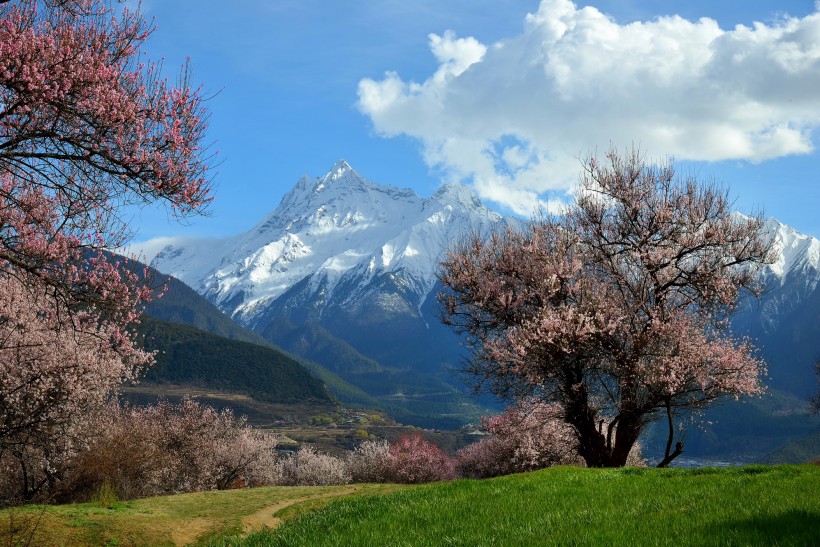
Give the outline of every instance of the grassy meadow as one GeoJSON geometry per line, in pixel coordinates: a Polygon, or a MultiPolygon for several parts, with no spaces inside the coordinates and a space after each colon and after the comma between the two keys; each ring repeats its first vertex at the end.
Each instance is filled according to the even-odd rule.
{"type": "Polygon", "coordinates": [[[424,545],[502,546],[573,545],[820,545],[820,466],[749,466],[738,468],[708,469],[634,469],[603,470],[564,467],[482,481],[459,481],[429,485],[391,494],[333,501],[325,508],[289,521],[274,531],[261,531],[240,540],[220,544],[251,546],[424,545]]]}
{"type": "Polygon", "coordinates": [[[465,480],[416,486],[382,485],[352,485],[328,487],[272,487],[179,495],[121,502],[29,507],[0,511],[0,544],[69,545],[207,545],[213,546],[278,545],[331,546],[478,545],[820,545],[820,466],[759,466],[731,468],[683,469],[587,469],[563,467],[487,480],[465,480]]]}

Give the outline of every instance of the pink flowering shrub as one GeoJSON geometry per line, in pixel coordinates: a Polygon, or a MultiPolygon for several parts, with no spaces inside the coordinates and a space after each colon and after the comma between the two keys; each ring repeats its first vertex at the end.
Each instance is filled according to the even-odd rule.
{"type": "Polygon", "coordinates": [[[456,453],[456,471],[459,477],[480,479],[505,475],[517,472],[514,466],[512,449],[496,437],[490,436],[465,446],[456,453]]]}
{"type": "Polygon", "coordinates": [[[420,483],[455,479],[455,467],[453,462],[439,447],[425,439],[418,432],[402,437],[395,442],[390,444],[389,451],[390,469],[390,481],[401,483],[420,483]]]}
{"type": "Polygon", "coordinates": [[[273,479],[275,439],[246,425],[244,419],[237,419],[230,410],[219,411],[188,398],[176,405],[163,401],[153,406],[113,408],[110,413],[100,417],[96,424],[101,434],[71,463],[61,495],[64,499],[86,499],[94,494],[104,482],[108,482],[122,499],[198,491],[270,484],[273,479]]]}
{"type": "Polygon", "coordinates": [[[110,342],[117,337],[117,328],[82,311],[61,315],[49,307],[52,301],[51,288],[26,274],[8,275],[0,269],[0,472],[7,481],[0,491],[0,504],[44,498],[60,479],[60,471],[67,460],[86,446],[86,419],[104,408],[110,395],[124,380],[131,379],[150,360],[150,355],[110,342]]]}
{"type": "Polygon", "coordinates": [[[381,483],[389,481],[392,470],[390,452],[390,444],[385,440],[377,441],[369,440],[360,444],[351,452],[347,456],[345,461],[353,483],[381,483]]]}
{"type": "Polygon", "coordinates": [[[274,479],[274,484],[286,486],[322,486],[347,484],[351,482],[351,477],[344,460],[327,454],[322,454],[312,447],[302,446],[295,452],[281,459],[275,464],[274,479]]]}
{"type": "Polygon", "coordinates": [[[482,420],[483,429],[490,433],[489,437],[462,449],[457,455],[457,467],[460,475],[466,477],[481,478],[534,470],[554,465],[567,464],[584,464],[578,454],[576,438],[570,426],[560,418],[560,409],[558,405],[532,401],[525,401],[507,409],[504,413],[482,420]]]}

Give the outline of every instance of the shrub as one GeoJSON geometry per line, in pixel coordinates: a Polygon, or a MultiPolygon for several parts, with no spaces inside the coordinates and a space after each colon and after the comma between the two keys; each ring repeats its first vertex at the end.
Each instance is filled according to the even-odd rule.
{"type": "Polygon", "coordinates": [[[560,419],[560,406],[534,401],[525,401],[507,409],[504,413],[482,420],[482,427],[492,435],[460,450],[457,455],[457,468],[460,476],[472,478],[484,478],[539,469],[553,465],[564,464],[584,465],[578,453],[575,436],[571,428],[560,419]]]}
{"type": "Polygon", "coordinates": [[[498,438],[493,436],[471,444],[459,450],[456,456],[456,468],[458,476],[466,478],[489,478],[513,473],[517,471],[514,465],[514,450],[498,438]]]}
{"type": "Polygon", "coordinates": [[[111,484],[109,480],[105,479],[98,492],[96,497],[96,501],[101,507],[110,509],[114,507],[118,500],[117,492],[111,484]]]}
{"type": "Polygon", "coordinates": [[[437,446],[424,439],[418,432],[404,437],[389,446],[390,471],[390,480],[400,483],[419,483],[446,480],[452,480],[455,476],[455,467],[453,461],[437,446]]]}
{"type": "Polygon", "coordinates": [[[156,405],[139,408],[131,407],[112,407],[111,412],[101,418],[97,428],[101,433],[91,444],[88,450],[78,455],[70,466],[69,478],[60,496],[64,500],[90,499],[107,481],[120,499],[246,486],[271,484],[273,477],[275,439],[249,427],[243,419],[237,419],[230,410],[219,411],[186,398],[177,406],[163,401],[156,405]]]}
{"type": "Polygon", "coordinates": [[[295,452],[277,462],[275,466],[274,481],[276,485],[293,486],[319,486],[347,484],[351,482],[351,477],[344,460],[325,454],[320,453],[313,447],[304,446],[295,452]]]}
{"type": "Polygon", "coordinates": [[[358,445],[346,458],[347,467],[350,474],[352,482],[373,483],[388,482],[392,474],[392,468],[390,456],[390,444],[386,441],[375,441],[369,440],[358,445]]]}

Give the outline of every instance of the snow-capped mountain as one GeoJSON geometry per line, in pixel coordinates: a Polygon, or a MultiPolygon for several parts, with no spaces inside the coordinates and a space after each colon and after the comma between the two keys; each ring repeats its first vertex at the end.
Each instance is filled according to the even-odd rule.
{"type": "MultiPolygon", "coordinates": [[[[437,264],[448,247],[468,232],[489,230],[506,219],[482,205],[470,190],[462,186],[443,186],[431,197],[423,199],[410,190],[368,182],[345,161],[340,161],[323,177],[312,180],[303,177],[272,212],[249,232],[221,240],[188,240],[163,247],[152,263],[157,269],[183,280],[240,322],[276,342],[282,318],[293,324],[316,324],[352,345],[355,349],[389,367],[441,371],[441,360],[452,362],[458,358],[458,340],[434,318],[437,264]]],[[[735,320],[735,329],[760,341],[774,382],[797,393],[802,385],[812,389],[810,360],[820,354],[820,241],[802,234],[772,218],[766,222],[778,248],[777,260],[765,269],[767,290],[761,299],[747,302],[735,320]],[[791,374],[792,367],[806,372],[791,374]]]]}
{"type": "Polygon", "coordinates": [[[284,317],[296,323],[318,322],[368,355],[394,366],[410,366],[421,358],[408,359],[400,346],[433,325],[440,328],[431,311],[438,262],[449,245],[471,230],[488,230],[504,219],[484,206],[466,186],[444,185],[430,198],[421,198],[412,191],[368,182],[345,161],[340,161],[323,177],[313,180],[303,177],[283,199],[277,208],[250,231],[224,240],[191,240],[163,248],[152,261],[153,266],[184,281],[243,324],[264,333],[274,319],[284,317]],[[376,346],[390,346],[389,352],[379,351],[376,346]]]}
{"type": "Polygon", "coordinates": [[[820,270],[820,240],[811,237],[800,233],[788,226],[770,217],[766,224],[766,229],[775,234],[775,240],[778,251],[777,258],[773,264],[769,265],[770,274],[778,278],[783,285],[789,279],[799,278],[806,282],[806,289],[815,290],[818,280],[817,274],[820,270]]]}
{"type": "Polygon", "coordinates": [[[812,363],[820,357],[820,240],[807,236],[774,219],[768,219],[766,229],[774,235],[774,243],[777,250],[775,262],[767,266],[764,273],[766,287],[760,298],[747,300],[733,319],[735,330],[754,339],[769,367],[769,386],[785,389],[799,395],[807,395],[816,391],[812,363]]]}

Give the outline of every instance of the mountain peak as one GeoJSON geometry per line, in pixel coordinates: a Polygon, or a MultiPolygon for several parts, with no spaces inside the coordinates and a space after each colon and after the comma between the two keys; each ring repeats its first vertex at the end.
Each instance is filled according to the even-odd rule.
{"type": "Polygon", "coordinates": [[[767,229],[776,237],[774,242],[778,247],[777,260],[769,266],[772,272],[784,281],[786,276],[793,271],[802,271],[808,268],[820,272],[820,241],[810,236],[801,233],[789,226],[773,218],[768,218],[766,222],[767,229]]]}
{"type": "Polygon", "coordinates": [[[481,202],[476,193],[470,187],[460,184],[443,184],[434,194],[431,198],[437,201],[454,203],[472,208],[482,207],[481,202]]]}
{"type": "Polygon", "coordinates": [[[346,173],[350,171],[356,172],[345,159],[340,159],[333,165],[329,172],[327,176],[331,177],[334,180],[342,176],[346,173]]]}
{"type": "Polygon", "coordinates": [[[319,178],[316,182],[314,190],[316,192],[320,191],[330,184],[349,183],[355,183],[360,184],[366,181],[355,169],[354,170],[346,160],[340,158],[333,166],[324,177],[319,178]]]}

